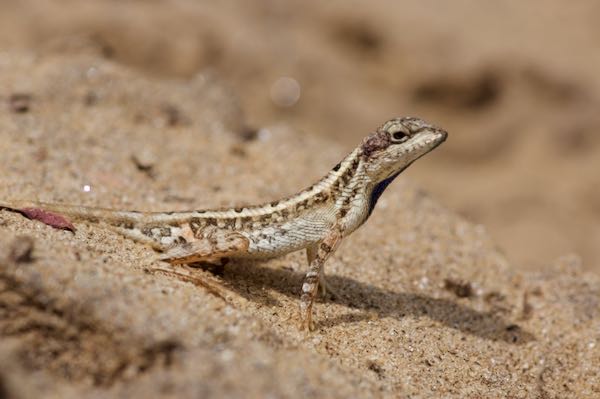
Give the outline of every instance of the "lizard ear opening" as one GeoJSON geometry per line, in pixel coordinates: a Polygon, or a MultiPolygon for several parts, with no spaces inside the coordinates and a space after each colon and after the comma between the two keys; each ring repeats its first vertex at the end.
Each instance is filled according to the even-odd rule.
{"type": "Polygon", "coordinates": [[[386,132],[382,131],[378,131],[368,136],[363,142],[361,147],[362,147],[363,154],[367,157],[380,150],[387,148],[391,143],[391,139],[390,135],[386,132]]]}

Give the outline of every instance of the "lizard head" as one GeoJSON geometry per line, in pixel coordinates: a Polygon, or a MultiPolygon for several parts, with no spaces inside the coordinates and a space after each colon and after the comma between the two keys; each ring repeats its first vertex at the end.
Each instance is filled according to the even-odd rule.
{"type": "Polygon", "coordinates": [[[446,139],[448,133],[439,128],[435,127],[420,119],[411,117],[390,119],[375,132],[366,137],[361,146],[363,159],[366,171],[374,184],[388,181],[386,185],[396,176],[413,162],[439,145],[446,139]]]}

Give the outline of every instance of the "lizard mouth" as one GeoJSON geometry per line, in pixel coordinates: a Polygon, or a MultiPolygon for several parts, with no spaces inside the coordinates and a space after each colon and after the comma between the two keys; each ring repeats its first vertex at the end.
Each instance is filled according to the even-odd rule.
{"type": "Polygon", "coordinates": [[[446,140],[448,136],[448,134],[445,130],[439,129],[437,129],[436,132],[440,135],[438,139],[437,138],[437,142],[433,148],[437,147],[438,146],[446,140]]]}
{"type": "Polygon", "coordinates": [[[399,169],[392,170],[385,178],[385,180],[396,177],[400,173],[410,166],[414,162],[429,152],[436,148],[447,139],[448,133],[441,129],[430,130],[434,134],[415,143],[411,146],[403,150],[401,155],[404,155],[413,153],[417,155],[404,165],[401,165],[399,169]]]}
{"type": "Polygon", "coordinates": [[[440,129],[431,130],[431,133],[426,137],[422,139],[417,141],[412,145],[404,150],[403,153],[407,153],[416,152],[425,149],[416,159],[420,158],[421,156],[434,149],[446,140],[448,133],[445,131],[440,129]]]}
{"type": "Polygon", "coordinates": [[[448,133],[444,130],[437,128],[436,128],[431,131],[436,135],[434,137],[428,140],[425,141],[426,145],[432,143],[434,144],[430,147],[433,149],[440,145],[442,143],[447,139],[448,133]]]}

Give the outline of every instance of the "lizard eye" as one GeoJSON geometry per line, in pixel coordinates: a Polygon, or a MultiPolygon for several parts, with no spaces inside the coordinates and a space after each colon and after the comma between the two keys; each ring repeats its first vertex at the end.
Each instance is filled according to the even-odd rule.
{"type": "Polygon", "coordinates": [[[401,131],[398,131],[392,134],[392,136],[393,140],[396,142],[402,142],[408,139],[409,136],[405,133],[401,131]]]}

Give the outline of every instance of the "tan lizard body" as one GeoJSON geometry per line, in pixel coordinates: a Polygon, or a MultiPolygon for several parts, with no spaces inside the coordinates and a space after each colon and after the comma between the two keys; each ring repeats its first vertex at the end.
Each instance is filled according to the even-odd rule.
{"type": "Polygon", "coordinates": [[[433,149],[446,139],[448,133],[417,118],[396,118],[387,122],[376,131],[365,138],[363,142],[319,182],[291,197],[256,206],[223,210],[206,210],[171,212],[137,212],[23,201],[0,201],[0,208],[15,209],[34,207],[68,216],[75,220],[104,225],[129,238],[149,245],[161,252],[160,259],[176,264],[212,262],[225,258],[270,258],[303,249],[307,250],[309,269],[302,287],[301,308],[302,326],[312,328],[312,308],[319,286],[325,287],[323,266],[325,261],[335,250],[342,239],[354,231],[368,219],[380,195],[395,177],[417,159],[433,149]]]}

